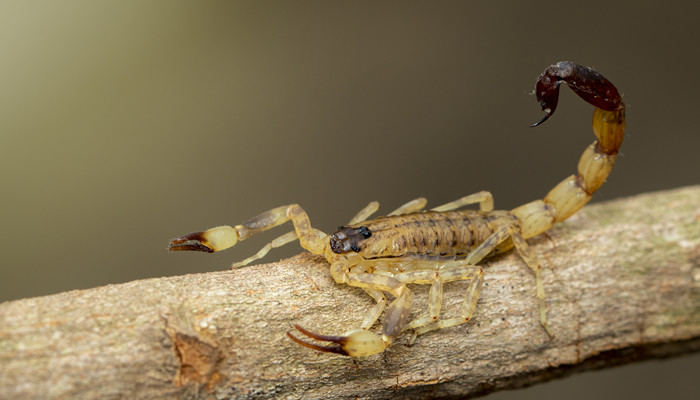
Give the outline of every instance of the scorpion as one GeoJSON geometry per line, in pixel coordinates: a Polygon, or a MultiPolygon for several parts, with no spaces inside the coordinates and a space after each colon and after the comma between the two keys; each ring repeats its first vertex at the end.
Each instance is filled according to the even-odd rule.
{"type": "Polygon", "coordinates": [[[545,116],[531,127],[538,126],[552,116],[557,106],[560,84],[565,83],[581,98],[595,107],[593,115],[593,130],[597,140],[584,151],[578,163],[578,174],[569,176],[554,187],[545,197],[506,211],[494,211],[492,193],[482,191],[425,211],[427,199],[418,198],[407,203],[385,216],[369,220],[379,207],[378,202],[371,202],[348,223],[330,235],[312,227],[307,213],[297,204],[273,208],[237,226],[221,226],[175,238],[170,242],[169,250],[214,252],[224,250],[251,236],[291,221],[295,229],[271,241],[253,256],[234,264],[232,268],[243,266],[262,257],[271,250],[298,239],[302,247],[312,253],[323,256],[330,264],[330,274],[336,283],[363,288],[375,301],[359,328],[338,336],[316,334],[298,325],[293,325],[300,333],[323,343],[319,345],[286,333],[294,342],[315,350],[355,357],[377,354],[386,350],[403,330],[413,330],[412,344],[417,335],[466,323],[472,319],[484,280],[484,271],[480,261],[514,248],[535,275],[540,324],[549,336],[553,335],[547,323],[545,296],[540,262],[525,240],[549,230],[554,224],[565,220],[587,204],[611,172],[624,136],[625,106],[617,89],[611,82],[591,68],[566,61],[549,66],[537,79],[535,93],[545,116]],[[444,284],[460,280],[469,281],[457,317],[440,319],[444,284]],[[407,284],[429,284],[427,313],[408,322],[413,295],[407,284]],[[369,331],[386,308],[381,336],[369,331]],[[471,204],[479,204],[479,210],[458,210],[471,204]],[[394,296],[389,305],[385,292],[394,296]]]}

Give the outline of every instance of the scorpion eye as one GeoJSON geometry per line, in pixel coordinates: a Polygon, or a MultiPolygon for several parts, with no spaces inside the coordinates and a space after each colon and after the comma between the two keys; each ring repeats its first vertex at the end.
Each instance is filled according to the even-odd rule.
{"type": "Polygon", "coordinates": [[[358,228],[358,232],[364,237],[362,238],[368,238],[372,236],[372,234],[370,230],[365,226],[362,226],[358,228]]]}

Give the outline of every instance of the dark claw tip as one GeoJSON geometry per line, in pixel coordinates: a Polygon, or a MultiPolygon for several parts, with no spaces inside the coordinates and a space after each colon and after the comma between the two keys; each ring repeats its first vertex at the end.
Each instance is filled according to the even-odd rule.
{"type": "Polygon", "coordinates": [[[196,232],[177,238],[171,240],[168,249],[170,251],[195,251],[211,253],[215,251],[205,244],[203,242],[202,232],[196,232]]]}
{"type": "Polygon", "coordinates": [[[329,336],[316,334],[305,329],[298,325],[294,325],[295,328],[305,335],[317,340],[334,342],[339,344],[328,346],[322,346],[310,343],[300,339],[288,332],[286,333],[289,338],[298,344],[318,351],[338,354],[347,356],[348,355],[346,351],[342,349],[340,343],[344,341],[346,337],[338,336],[329,336]]]}
{"type": "Polygon", "coordinates": [[[169,251],[194,251],[211,253],[215,252],[212,249],[200,243],[188,243],[186,244],[170,244],[168,248],[169,251]]]}

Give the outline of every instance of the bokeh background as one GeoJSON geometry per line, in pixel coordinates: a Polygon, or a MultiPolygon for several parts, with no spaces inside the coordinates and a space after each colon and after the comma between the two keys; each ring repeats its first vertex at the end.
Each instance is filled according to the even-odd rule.
{"type": "MultiPolygon", "coordinates": [[[[527,128],[543,116],[532,93],[537,76],[552,62],[568,60],[595,67],[619,87],[628,105],[628,132],[617,167],[593,200],[598,201],[700,183],[699,144],[700,2],[529,2],[272,2],[70,1],[0,1],[0,302],[146,278],[220,270],[255,251],[275,233],[240,244],[240,248],[213,255],[166,252],[169,238],[221,224],[236,224],[274,206],[298,202],[308,211],[315,226],[327,231],[346,221],[368,202],[379,199],[385,212],[415,197],[426,196],[434,206],[483,189],[494,193],[497,208],[511,208],[544,195],[555,184],[574,171],[579,155],[593,139],[590,126],[592,108],[564,90],[556,115],[540,128],[527,128]]],[[[492,399],[535,398],[697,398],[698,354],[579,375],[522,391],[493,394],[492,399]]],[[[296,243],[265,258],[271,262],[302,251],[296,243]]]]}

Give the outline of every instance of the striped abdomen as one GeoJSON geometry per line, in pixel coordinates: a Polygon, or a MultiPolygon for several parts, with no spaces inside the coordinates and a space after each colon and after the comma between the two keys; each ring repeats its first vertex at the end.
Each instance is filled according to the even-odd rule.
{"type": "Polygon", "coordinates": [[[399,257],[409,255],[443,256],[464,256],[489,237],[498,227],[509,224],[517,224],[516,218],[506,211],[484,212],[469,210],[463,211],[437,212],[430,211],[387,217],[382,217],[349,226],[340,227],[338,231],[331,236],[330,242],[332,250],[339,254],[355,252],[367,259],[374,258],[399,257]]]}

